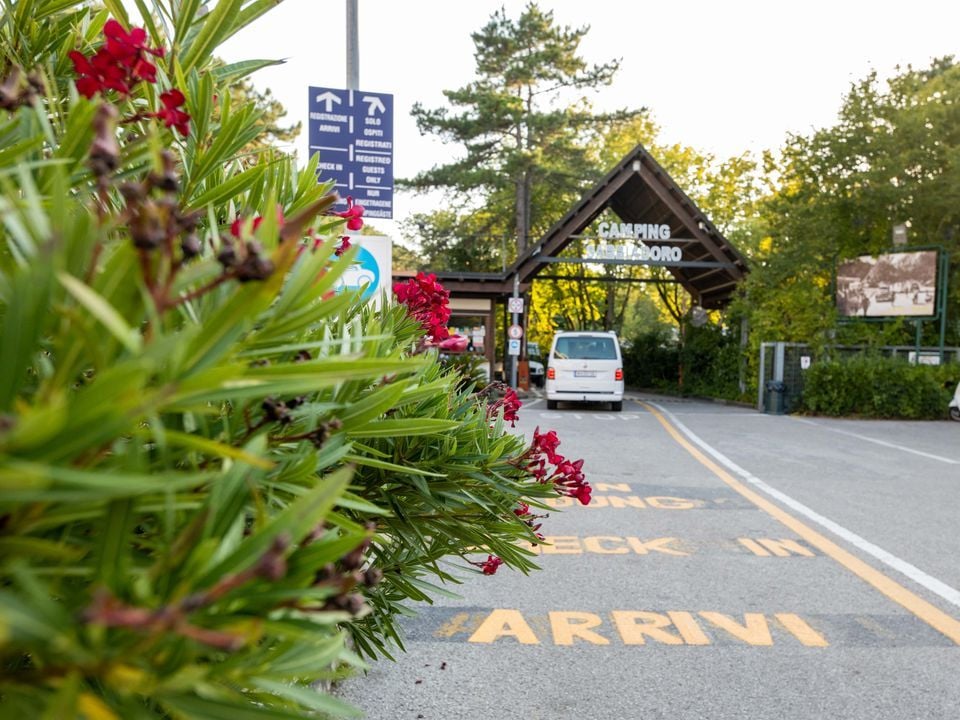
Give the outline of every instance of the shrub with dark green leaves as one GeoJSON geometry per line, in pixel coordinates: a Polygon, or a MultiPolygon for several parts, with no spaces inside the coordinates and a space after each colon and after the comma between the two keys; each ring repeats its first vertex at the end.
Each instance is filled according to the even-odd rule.
{"type": "Polygon", "coordinates": [[[338,240],[345,221],[356,226],[357,213],[334,213],[330,184],[317,184],[316,161],[297,171],[292,159],[267,151],[252,159],[248,150],[260,131],[254,106],[231,103],[228,88],[267,61],[223,65],[211,55],[220,43],[275,4],[272,0],[221,0],[201,14],[199,2],[158,2],[140,30],[116,0],[105,2],[114,16],[83,1],[19,0],[0,14],[0,670],[0,716],[15,718],[292,718],[355,712],[310,685],[362,662],[345,641],[374,656],[399,638],[392,620],[405,604],[440,591],[426,579],[454,580],[444,561],[452,556],[466,569],[492,574],[502,562],[525,571],[533,566],[520,541],[536,541],[538,499],[559,492],[590,502],[580,464],[557,455],[555,434],[538,434],[532,447],[505,430],[517,407],[458,384],[461,376],[444,371],[418,317],[403,306],[373,311],[350,293],[335,293],[338,277],[356,255],[338,240]]]}
{"type": "Polygon", "coordinates": [[[678,365],[679,353],[675,342],[666,330],[661,329],[644,333],[633,338],[625,345],[623,356],[625,380],[628,386],[640,388],[675,388],[678,377],[678,365]]]}
{"type": "Polygon", "coordinates": [[[941,366],[911,365],[903,360],[863,355],[841,360],[824,360],[813,363],[805,373],[801,410],[817,414],[835,416],[853,416],[914,419],[941,419],[947,416],[948,403],[960,378],[960,365],[952,364],[941,366]]]}
{"type": "Polygon", "coordinates": [[[689,324],[684,327],[684,336],[682,344],[663,329],[644,333],[632,339],[624,351],[624,372],[628,386],[694,395],[732,399],[740,398],[739,381],[742,353],[738,338],[712,322],[699,327],[689,324]]]}

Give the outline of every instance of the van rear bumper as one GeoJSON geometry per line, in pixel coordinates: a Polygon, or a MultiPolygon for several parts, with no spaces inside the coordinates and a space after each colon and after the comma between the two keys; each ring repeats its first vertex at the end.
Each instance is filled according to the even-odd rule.
{"type": "Polygon", "coordinates": [[[623,397],[623,391],[597,392],[569,391],[556,391],[548,389],[546,392],[546,399],[554,401],[581,402],[615,402],[622,401],[623,397]]]}

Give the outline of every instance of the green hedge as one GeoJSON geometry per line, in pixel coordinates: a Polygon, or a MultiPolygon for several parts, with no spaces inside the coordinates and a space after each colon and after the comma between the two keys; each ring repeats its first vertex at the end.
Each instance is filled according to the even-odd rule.
{"type": "Polygon", "coordinates": [[[735,399],[739,398],[739,369],[742,356],[738,338],[723,331],[721,327],[711,323],[698,328],[690,324],[684,328],[684,343],[680,346],[665,328],[637,335],[629,343],[623,353],[625,379],[628,386],[691,395],[735,399]],[[682,367],[682,385],[680,380],[682,367]]]}
{"type": "Polygon", "coordinates": [[[911,365],[902,360],[869,356],[859,356],[851,359],[821,361],[814,363],[806,373],[800,410],[822,415],[917,419],[940,419],[946,417],[948,403],[960,378],[960,364],[937,366],[911,365]]]}

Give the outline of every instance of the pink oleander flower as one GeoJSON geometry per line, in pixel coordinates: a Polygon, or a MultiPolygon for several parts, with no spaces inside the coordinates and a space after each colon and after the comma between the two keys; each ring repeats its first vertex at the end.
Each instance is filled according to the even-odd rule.
{"type": "Polygon", "coordinates": [[[460,353],[465,352],[469,344],[469,340],[467,337],[457,334],[458,335],[453,335],[440,342],[438,346],[440,350],[450,353],[460,353]]]}
{"type": "Polygon", "coordinates": [[[511,427],[515,427],[515,423],[519,418],[517,412],[522,405],[515,391],[511,388],[507,388],[504,393],[504,397],[489,405],[487,413],[488,417],[493,417],[502,407],[504,420],[511,423],[511,427]]]}
{"type": "Polygon", "coordinates": [[[108,53],[129,72],[133,79],[156,83],[156,66],[146,58],[147,54],[162,58],[166,52],[161,48],[152,49],[146,46],[147,34],[143,28],[134,27],[128,33],[116,19],[110,19],[105,24],[103,30],[106,41],[105,47],[108,53]]]}
{"type": "Polygon", "coordinates": [[[127,82],[127,74],[123,68],[116,64],[113,58],[103,48],[89,59],[78,51],[71,51],[68,55],[72,62],[77,75],[76,86],[79,93],[89,99],[94,97],[98,92],[102,93],[112,89],[123,95],[129,95],[130,87],[127,82]]]}
{"type": "Polygon", "coordinates": [[[77,50],[68,53],[78,77],[76,83],[78,92],[91,99],[95,94],[113,90],[124,96],[130,95],[133,84],[140,81],[156,83],[156,67],[147,56],[163,57],[163,48],[149,48],[146,44],[147,35],[144,29],[135,27],[128,32],[116,19],[110,19],[105,24],[103,30],[105,42],[89,59],[77,50]]]}
{"type": "Polygon", "coordinates": [[[160,99],[163,105],[163,109],[151,114],[151,116],[161,119],[167,127],[175,128],[178,131],[185,137],[189,134],[189,123],[191,118],[189,114],[179,108],[185,103],[185,98],[183,94],[180,90],[174,88],[160,95],[160,99]]]}
{"type": "Polygon", "coordinates": [[[336,257],[339,257],[349,250],[352,245],[350,242],[348,237],[344,236],[336,248],[334,253],[336,257]]]}
{"type": "Polygon", "coordinates": [[[488,559],[480,566],[484,575],[494,575],[503,563],[502,559],[496,556],[488,555],[488,559]]]}
{"type": "MultiPolygon", "coordinates": [[[[231,223],[230,230],[230,234],[237,239],[241,238],[245,221],[244,217],[238,217],[231,223]]],[[[257,215],[252,222],[251,233],[255,233],[262,223],[264,217],[257,215]]],[[[284,227],[285,220],[282,208],[278,203],[277,208],[277,219],[279,227],[284,227]]]]}
{"type": "Polygon", "coordinates": [[[399,303],[405,305],[410,316],[419,321],[425,332],[432,342],[437,343],[448,338],[449,334],[446,324],[450,318],[449,293],[437,280],[435,275],[419,272],[416,277],[404,282],[394,283],[393,290],[399,303]]]}
{"type": "Polygon", "coordinates": [[[332,213],[347,220],[346,226],[350,231],[357,231],[363,228],[364,222],[362,218],[364,211],[363,206],[354,203],[352,196],[348,196],[346,200],[347,202],[347,210],[339,212],[332,213]]]}
{"type": "Polygon", "coordinates": [[[574,461],[565,460],[558,466],[554,475],[550,478],[559,494],[575,498],[584,505],[590,504],[592,489],[586,481],[582,471],[583,459],[574,461]]]}
{"type": "Polygon", "coordinates": [[[545,434],[540,434],[538,426],[534,431],[532,450],[535,452],[541,452],[545,454],[550,463],[557,465],[563,461],[563,457],[558,454],[556,450],[560,443],[557,433],[553,430],[549,431],[545,434]]]}
{"type": "Polygon", "coordinates": [[[591,500],[592,489],[582,472],[583,460],[570,461],[557,452],[560,441],[555,431],[541,433],[538,426],[534,431],[533,441],[525,456],[527,462],[524,467],[539,483],[552,482],[559,495],[576,498],[582,505],[588,505],[591,500]],[[548,464],[554,466],[553,473],[548,468],[548,464]]]}

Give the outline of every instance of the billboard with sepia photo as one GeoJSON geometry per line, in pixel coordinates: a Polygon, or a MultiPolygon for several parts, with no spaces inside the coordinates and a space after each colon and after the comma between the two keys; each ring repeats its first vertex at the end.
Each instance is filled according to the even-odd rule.
{"type": "Polygon", "coordinates": [[[841,316],[882,318],[903,316],[914,317],[933,317],[936,313],[937,271],[938,259],[936,250],[894,252],[873,256],[862,256],[837,264],[836,305],[841,316]]]}

